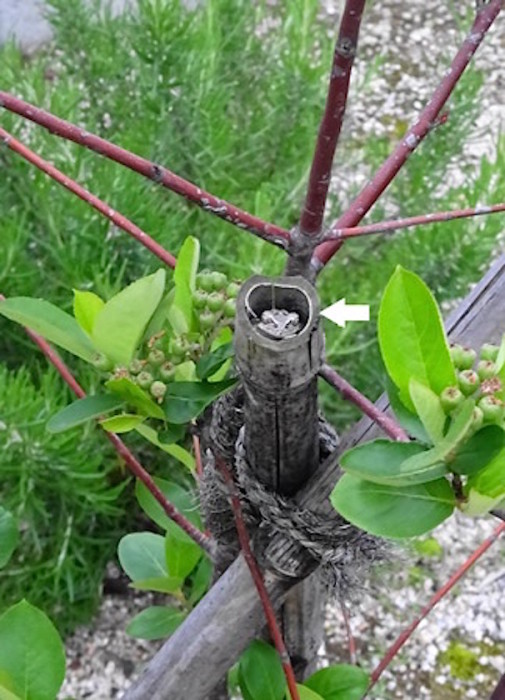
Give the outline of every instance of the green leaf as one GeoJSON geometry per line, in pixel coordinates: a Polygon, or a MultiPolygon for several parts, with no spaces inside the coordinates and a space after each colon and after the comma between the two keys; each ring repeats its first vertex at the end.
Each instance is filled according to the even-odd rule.
{"type": "Polygon", "coordinates": [[[196,604],[208,590],[211,584],[213,572],[213,566],[210,560],[204,555],[192,574],[190,579],[191,591],[187,601],[191,605],[196,604]]]}
{"type": "Polygon", "coordinates": [[[6,565],[10,559],[19,542],[19,532],[16,520],[12,513],[0,506],[0,568],[6,565]]]}
{"type": "Polygon", "coordinates": [[[185,579],[194,569],[202,556],[201,548],[183,531],[175,523],[170,522],[165,539],[165,543],[166,563],[170,577],[185,579]]]}
{"type": "Polygon", "coordinates": [[[134,407],[143,415],[160,419],[164,419],[164,412],[160,406],[140,387],[131,380],[125,377],[118,379],[111,379],[105,382],[105,387],[118,396],[126,403],[134,407]]]}
{"type": "Polygon", "coordinates": [[[407,431],[409,435],[423,443],[430,443],[430,440],[422,423],[417,415],[406,408],[399,397],[399,390],[389,377],[386,377],[387,394],[393,411],[399,423],[407,431]]]}
{"type": "Polygon", "coordinates": [[[461,475],[473,475],[483,469],[502,451],[505,446],[505,431],[497,425],[487,425],[480,429],[468,440],[461,444],[453,458],[448,463],[449,469],[454,472],[461,475]]]}
{"type": "Polygon", "coordinates": [[[201,358],[197,364],[196,371],[198,378],[203,380],[208,379],[230,358],[233,357],[234,351],[233,343],[230,342],[220,346],[215,350],[201,358]]]}
{"type": "Polygon", "coordinates": [[[195,279],[199,261],[200,247],[199,240],[189,235],[184,242],[179,252],[177,263],[174,273],[175,290],[172,303],[169,310],[168,315],[169,322],[176,333],[181,334],[191,331],[193,326],[193,305],[192,296],[195,286],[195,279]]]}
{"type": "Polygon", "coordinates": [[[409,389],[410,397],[417,413],[429,437],[435,444],[442,440],[446,421],[446,415],[442,407],[439,397],[429,388],[414,378],[409,381],[409,389]]]}
{"type": "Polygon", "coordinates": [[[0,617],[0,669],[12,680],[14,693],[24,700],[54,700],[63,682],[65,673],[65,659],[64,648],[57,631],[52,623],[44,613],[23,600],[10,608],[0,617]]]}
{"type": "Polygon", "coordinates": [[[140,532],[127,534],[120,540],[118,548],[118,555],[121,566],[128,576],[134,581],[157,578],[169,578],[165,560],[165,544],[163,536],[148,532],[140,532]]]}
{"type": "Polygon", "coordinates": [[[165,271],[160,269],[156,273],[140,279],[131,284],[109,300],[95,318],[92,335],[94,343],[99,350],[116,364],[127,366],[133,358],[135,351],[140,343],[149,322],[162,298],[165,285],[165,271]]]}
{"type": "Polygon", "coordinates": [[[47,340],[88,362],[92,362],[97,353],[91,341],[78,324],[74,318],[57,307],[44,300],[25,297],[13,297],[0,302],[0,314],[32,330],[41,335],[47,340]]]}
{"type": "Polygon", "coordinates": [[[107,395],[94,395],[77,400],[60,411],[50,418],[46,426],[48,431],[52,433],[59,433],[116,410],[123,406],[123,401],[118,397],[107,395]]]}
{"type": "Polygon", "coordinates": [[[370,681],[369,675],[359,667],[346,664],[336,664],[318,671],[304,681],[304,685],[316,692],[326,700],[361,700],[367,689],[370,681]]]}
{"type": "Polygon", "coordinates": [[[322,696],[304,685],[296,684],[298,691],[300,700],[326,700],[322,696]]]}
{"type": "Polygon", "coordinates": [[[153,640],[165,638],[171,635],[183,621],[185,617],[185,613],[176,609],[164,606],[151,606],[138,614],[130,621],[126,628],[126,632],[132,637],[149,640],[153,640]]]}
{"type": "Polygon", "coordinates": [[[455,449],[461,441],[463,441],[468,435],[473,423],[473,413],[475,406],[475,401],[472,399],[466,399],[454,416],[443,443],[451,450],[455,449]]]}
{"type": "Polygon", "coordinates": [[[364,530],[376,535],[392,538],[404,538],[422,534],[432,529],[449,517],[455,507],[455,498],[448,481],[442,479],[412,486],[396,487],[376,484],[358,478],[347,473],[338,482],[331,495],[332,505],[345,519],[364,530]]]}
{"type": "Polygon", "coordinates": [[[487,465],[485,468],[475,474],[470,476],[467,482],[467,488],[469,492],[472,489],[483,495],[492,499],[500,498],[505,495],[505,449],[502,449],[487,465]]]}
{"type": "Polygon", "coordinates": [[[173,287],[169,292],[164,295],[145,330],[144,335],[144,339],[147,340],[164,329],[168,319],[169,310],[173,300],[173,296],[176,290],[173,287]]]}
{"type": "Polygon", "coordinates": [[[186,431],[186,427],[182,425],[165,424],[164,429],[158,432],[158,436],[160,443],[167,445],[172,444],[184,438],[186,431]]]}
{"type": "Polygon", "coordinates": [[[183,580],[182,578],[168,577],[155,577],[146,579],[138,580],[130,584],[130,587],[139,590],[145,590],[163,593],[174,593],[180,590],[183,580]]]}
{"type": "Polygon", "coordinates": [[[23,700],[17,695],[16,695],[6,688],[4,686],[0,685],[0,700],[23,700]]]}
{"type": "Polygon", "coordinates": [[[105,303],[99,296],[92,292],[88,291],[81,291],[74,288],[74,302],[73,306],[74,316],[80,326],[88,335],[92,335],[93,328],[96,317],[103,307],[105,303]]]}
{"type": "Polygon", "coordinates": [[[503,334],[499,348],[498,354],[495,362],[496,370],[499,376],[502,381],[503,386],[504,373],[502,373],[502,370],[505,369],[505,334],[503,334]]]}
{"type": "MultiPolygon", "coordinates": [[[[156,485],[167,499],[197,527],[201,525],[197,499],[195,495],[177,484],[155,476],[154,481],[156,485]]],[[[166,531],[170,530],[173,522],[166,514],[161,506],[143,483],[137,480],[135,487],[135,494],[139,504],[142,509],[146,514],[150,518],[162,529],[166,531]]]]}
{"type": "Polygon", "coordinates": [[[258,640],[254,640],[241,656],[239,662],[239,685],[245,700],[283,700],[286,687],[286,682],[280,661],[277,652],[270,645],[258,640]]]}
{"type": "Polygon", "coordinates": [[[166,418],[169,423],[178,424],[186,423],[200,415],[206,407],[236,384],[237,379],[231,379],[218,382],[174,382],[168,385],[163,404],[166,418]]]}
{"type": "Polygon", "coordinates": [[[495,497],[488,496],[479,492],[473,488],[465,489],[466,497],[466,501],[460,504],[461,511],[466,515],[472,517],[484,515],[490,511],[490,510],[499,506],[503,499],[504,495],[503,493],[495,497]]]}
{"type": "Polygon", "coordinates": [[[134,429],[145,420],[145,416],[134,414],[120,414],[100,421],[100,424],[103,429],[109,432],[119,434],[128,432],[134,429]]]}
{"type": "Polygon", "coordinates": [[[135,430],[151,443],[176,459],[187,467],[190,471],[194,472],[195,468],[195,461],[193,456],[181,446],[174,444],[167,444],[161,441],[156,430],[147,425],[141,424],[135,430]]]}
{"type": "Polygon", "coordinates": [[[411,412],[415,409],[409,394],[409,382],[413,378],[428,386],[438,395],[447,387],[457,384],[455,372],[450,356],[440,313],[436,302],[429,289],[417,275],[398,266],[391,278],[384,292],[379,313],[379,341],[382,356],[389,375],[399,389],[400,399],[411,412]]]}
{"type": "MultiPolygon", "coordinates": [[[[341,458],[340,463],[343,469],[348,473],[378,484],[395,485],[405,485],[409,483],[418,483],[419,479],[415,480],[419,474],[418,470],[403,470],[404,463],[415,455],[426,454],[426,449],[420,444],[413,442],[393,442],[383,439],[377,440],[360,445],[344,453],[341,458]]],[[[420,482],[433,480],[421,477],[420,482]]],[[[432,478],[439,478],[439,474],[432,478]]]]}

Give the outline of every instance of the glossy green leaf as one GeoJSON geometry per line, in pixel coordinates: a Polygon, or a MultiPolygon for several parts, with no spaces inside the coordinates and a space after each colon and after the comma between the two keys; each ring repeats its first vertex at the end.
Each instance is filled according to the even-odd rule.
{"type": "Polygon", "coordinates": [[[444,439],[444,444],[451,450],[455,449],[459,443],[466,439],[472,427],[473,421],[473,413],[475,406],[475,401],[472,399],[466,399],[455,414],[444,439]]]}
{"type": "Polygon", "coordinates": [[[499,348],[498,354],[495,362],[496,370],[499,376],[502,381],[503,386],[503,380],[505,377],[505,371],[503,372],[501,371],[505,369],[505,334],[503,334],[499,348]]]}
{"type": "MultiPolygon", "coordinates": [[[[296,684],[299,695],[300,700],[326,700],[320,694],[312,690],[305,685],[296,684]]],[[[290,698],[292,696],[286,696],[290,698]]]]}
{"type": "Polygon", "coordinates": [[[359,667],[347,664],[337,664],[320,670],[316,672],[304,681],[304,685],[316,692],[326,700],[361,700],[367,689],[370,681],[369,675],[359,667]]]}
{"type": "Polygon", "coordinates": [[[126,632],[132,637],[149,640],[163,639],[170,636],[177,628],[181,624],[185,617],[185,613],[177,609],[164,606],[152,606],[142,611],[133,618],[126,627],[126,632]]]}
{"type": "Polygon", "coordinates": [[[196,370],[198,378],[203,380],[207,379],[216,373],[219,368],[230,358],[233,357],[234,351],[233,343],[230,342],[220,346],[200,359],[197,365],[196,370]]]}
{"type": "Polygon", "coordinates": [[[505,445],[505,431],[497,425],[487,425],[480,429],[468,440],[462,443],[459,447],[453,458],[449,461],[449,467],[451,471],[461,475],[470,475],[475,474],[484,468],[494,460],[496,456],[502,452],[505,445]]]}
{"type": "Polygon", "coordinates": [[[432,442],[436,444],[442,440],[446,421],[446,415],[442,407],[439,397],[429,388],[414,378],[409,381],[409,394],[416,411],[426,431],[432,442]]]}
{"type": "Polygon", "coordinates": [[[163,404],[166,418],[169,423],[178,424],[186,423],[195,418],[209,405],[221,395],[233,387],[237,382],[236,378],[217,382],[174,382],[168,385],[163,404]]]}
{"type": "Polygon", "coordinates": [[[47,430],[52,433],[59,433],[82,424],[88,421],[99,417],[123,407],[123,401],[118,397],[107,395],[93,395],[78,400],[67,406],[51,417],[47,424],[47,430]]]}
{"type": "Polygon", "coordinates": [[[196,366],[194,362],[190,360],[186,361],[176,365],[174,378],[176,382],[193,382],[197,379],[196,374],[196,366]]]}
{"type": "MultiPolygon", "coordinates": [[[[426,448],[416,442],[394,442],[384,439],[377,440],[359,445],[343,454],[340,461],[342,468],[348,473],[379,484],[400,485],[408,483],[417,483],[416,478],[419,474],[419,470],[402,470],[404,463],[413,456],[427,453],[426,448]]],[[[430,481],[430,477],[423,479],[421,474],[421,481],[430,481]]]]}
{"type": "MultiPolygon", "coordinates": [[[[188,490],[173,482],[155,476],[154,481],[156,485],[167,499],[196,526],[200,527],[201,523],[198,506],[198,502],[196,496],[188,490]]],[[[135,487],[135,494],[139,504],[143,511],[163,530],[168,531],[171,527],[173,522],[166,514],[161,506],[143,483],[137,480],[135,487]]]]}
{"type": "Polygon", "coordinates": [[[73,308],[74,316],[80,326],[88,335],[92,334],[94,324],[96,317],[106,303],[98,296],[93,292],[74,289],[74,299],[73,308]]]}
{"type": "Polygon", "coordinates": [[[63,644],[53,624],[44,613],[23,600],[10,608],[0,617],[0,672],[6,673],[13,684],[12,692],[24,700],[54,700],[63,682],[65,673],[65,657],[63,644]]]}
{"type": "Polygon", "coordinates": [[[163,536],[148,532],[129,533],[120,540],[118,548],[118,555],[121,566],[127,575],[134,581],[157,578],[169,578],[165,560],[165,542],[163,536]]]}
{"type": "Polygon", "coordinates": [[[180,334],[190,332],[193,326],[193,308],[192,293],[195,287],[195,279],[199,261],[200,245],[198,239],[189,235],[185,240],[179,252],[177,263],[174,273],[175,290],[172,302],[168,314],[169,321],[176,333],[180,334]]]}
{"type": "Polygon", "coordinates": [[[100,421],[100,424],[103,429],[109,432],[119,434],[129,432],[134,429],[145,420],[145,416],[134,414],[120,414],[100,421]]]}
{"type": "Polygon", "coordinates": [[[423,443],[429,444],[431,442],[421,421],[416,414],[408,410],[399,398],[399,390],[389,377],[386,377],[387,392],[391,407],[394,413],[396,418],[402,427],[406,430],[409,435],[423,443]]]}
{"type": "Polygon", "coordinates": [[[164,329],[168,321],[168,313],[173,300],[173,296],[176,290],[172,287],[172,289],[164,295],[162,299],[148,324],[144,333],[144,339],[147,340],[164,329]]]}
{"type": "Polygon", "coordinates": [[[456,375],[450,356],[440,313],[436,302],[429,289],[417,275],[398,266],[387,285],[382,300],[379,315],[379,340],[381,352],[388,373],[399,389],[399,394],[402,401],[409,410],[414,411],[414,406],[409,394],[409,382],[413,378],[428,386],[439,395],[445,387],[456,385],[456,375]]]}
{"type": "Polygon", "coordinates": [[[279,658],[274,648],[262,641],[254,640],[241,656],[239,662],[239,671],[238,675],[240,688],[245,700],[283,700],[285,694],[286,682],[279,658]]]}
{"type": "Polygon", "coordinates": [[[182,425],[165,424],[164,428],[158,432],[158,436],[160,443],[167,445],[172,444],[178,441],[183,439],[186,433],[186,427],[182,425]]]}
{"type": "Polygon", "coordinates": [[[466,496],[466,500],[459,505],[461,511],[466,515],[472,517],[484,515],[493,509],[499,507],[504,498],[505,494],[503,493],[498,496],[493,497],[480,493],[475,488],[465,489],[466,496]]]}
{"type": "Polygon", "coordinates": [[[142,424],[136,427],[136,431],[152,444],[167,453],[186,466],[190,471],[194,472],[195,468],[195,461],[193,456],[187,450],[180,446],[175,444],[167,444],[161,441],[156,430],[146,425],[142,424]]]}
{"type": "Polygon", "coordinates": [[[13,297],[0,302],[0,314],[20,324],[29,328],[42,336],[47,340],[88,362],[92,362],[97,352],[90,339],[84,332],[74,318],[57,307],[44,300],[25,297],[13,297]]]}
{"type": "Polygon", "coordinates": [[[118,379],[110,379],[105,383],[105,387],[110,391],[120,397],[124,402],[137,409],[139,413],[143,415],[160,419],[164,419],[164,411],[149,395],[149,394],[131,380],[125,377],[118,379]]]}
{"type": "Polygon", "coordinates": [[[395,487],[376,484],[346,473],[338,482],[331,495],[332,505],[345,519],[364,530],[376,535],[392,538],[402,538],[416,536],[431,530],[451,515],[455,505],[455,498],[449,483],[444,479],[411,486],[395,487]]]}
{"type": "Polygon", "coordinates": [[[19,531],[16,519],[12,513],[0,506],[0,568],[6,565],[10,559],[19,542],[19,531]]]}
{"type": "Polygon", "coordinates": [[[204,555],[192,574],[190,580],[191,591],[188,598],[188,602],[190,605],[194,605],[203,597],[210,587],[212,581],[213,567],[212,562],[204,555]]]}
{"type": "Polygon", "coordinates": [[[109,300],[95,318],[92,336],[95,346],[107,357],[117,364],[127,366],[133,358],[135,351],[139,345],[149,322],[162,298],[165,285],[165,270],[159,270],[155,273],[140,279],[131,284],[109,300]]]}
{"type": "Polygon", "coordinates": [[[166,563],[170,577],[185,579],[194,570],[202,555],[202,550],[187,534],[178,527],[175,523],[170,522],[165,539],[165,543],[166,563]]]}
{"type": "Polygon", "coordinates": [[[19,697],[20,696],[15,694],[0,684],[0,700],[23,700],[19,697]]]}
{"type": "Polygon", "coordinates": [[[174,593],[179,591],[183,582],[183,578],[177,578],[169,576],[170,577],[157,577],[138,580],[131,583],[129,587],[139,590],[144,590],[165,593],[174,593]]]}
{"type": "Polygon", "coordinates": [[[467,482],[467,490],[473,489],[484,496],[494,499],[498,498],[505,497],[505,449],[502,449],[487,465],[485,468],[475,474],[470,476],[467,482]]]}

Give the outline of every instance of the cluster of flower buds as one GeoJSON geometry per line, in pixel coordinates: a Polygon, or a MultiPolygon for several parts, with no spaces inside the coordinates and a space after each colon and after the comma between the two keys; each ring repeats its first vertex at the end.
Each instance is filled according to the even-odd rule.
{"type": "Polygon", "coordinates": [[[455,344],[450,347],[451,357],[458,376],[458,386],[449,387],[444,390],[440,397],[442,406],[445,412],[449,414],[458,408],[466,397],[473,396],[477,401],[474,411],[474,422],[473,427],[475,431],[484,424],[493,423],[503,425],[505,418],[505,404],[501,398],[502,384],[496,363],[499,349],[496,345],[486,344],[482,346],[476,368],[474,366],[477,359],[477,354],[474,349],[455,344]]]}
{"type": "Polygon", "coordinates": [[[198,314],[201,331],[204,333],[215,328],[218,323],[231,323],[235,316],[236,310],[236,300],[240,287],[236,282],[229,282],[225,274],[218,272],[200,272],[196,278],[196,288],[193,294],[193,304],[198,314]]]}

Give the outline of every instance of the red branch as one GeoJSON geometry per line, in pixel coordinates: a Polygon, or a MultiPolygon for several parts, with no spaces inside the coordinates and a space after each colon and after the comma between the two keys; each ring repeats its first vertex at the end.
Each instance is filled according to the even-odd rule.
{"type": "Polygon", "coordinates": [[[358,227],[352,227],[333,230],[325,236],[324,240],[344,239],[375,234],[391,233],[397,230],[417,226],[449,221],[458,219],[474,217],[495,213],[500,213],[505,212],[505,203],[493,205],[478,205],[473,208],[469,208],[439,212],[409,217],[403,219],[384,221],[358,227]]]}
{"type": "Polygon", "coordinates": [[[357,657],[356,642],[352,632],[351,624],[349,614],[347,609],[346,604],[342,597],[340,600],[340,605],[346,633],[348,645],[350,664],[357,665],[357,657]]]}
{"type": "Polygon", "coordinates": [[[378,665],[371,675],[371,683],[367,692],[375,685],[382,674],[402,647],[410,637],[421,622],[431,611],[435,606],[458,582],[481,556],[485,553],[505,530],[505,523],[501,523],[493,532],[471,555],[464,563],[436,593],[432,597],[416,619],[401,634],[391,646],[384,657],[378,665]]]}
{"type": "Polygon", "coordinates": [[[380,410],[367,398],[342,377],[332,368],[324,363],[319,372],[320,376],[338,391],[342,395],[344,399],[348,400],[355,404],[360,410],[382,428],[387,435],[396,441],[409,441],[408,435],[395,420],[380,410]]]}
{"type": "Polygon", "coordinates": [[[0,140],[10,149],[18,154],[68,190],[87,203],[111,221],[119,228],[129,234],[171,268],[175,268],[176,258],[141,229],[128,219],[115,211],[104,202],[29,149],[0,127],[0,140]]]}
{"type": "Polygon", "coordinates": [[[250,545],[250,541],[242,510],[240,499],[232,475],[224,462],[219,455],[215,454],[216,463],[227,485],[235,520],[235,524],[240,545],[247,565],[261,601],[270,634],[280,658],[292,700],[300,700],[293,668],[279,627],[276,618],[275,613],[266,588],[261,571],[254,556],[250,545]]]}
{"type": "MultiPolygon", "coordinates": [[[[502,0],[492,0],[478,12],[470,32],[457,53],[447,73],[412,127],[407,131],[406,135],[346,211],[330,229],[330,233],[342,229],[356,226],[375,203],[390,184],[412,153],[429,132],[487,32],[501,10],[502,0]]],[[[321,243],[315,250],[312,262],[313,268],[318,272],[343,245],[342,239],[321,243]]]]}
{"type": "Polygon", "coordinates": [[[40,125],[57,135],[94,151],[146,177],[178,194],[212,214],[281,247],[285,248],[290,239],[290,232],[240,209],[234,205],[209,193],[162,166],[154,163],[74,125],[3,91],[0,91],[0,106],[40,125]]]}
{"type": "Polygon", "coordinates": [[[361,20],[366,0],[347,0],[342,17],[334,54],[325,109],[318,135],[311,170],[306,198],[300,221],[300,233],[312,236],[319,234],[322,224],[330,181],[333,160],[345,113],[352,67],[356,53],[361,20]]]}
{"type": "Polygon", "coordinates": [[[490,699],[491,700],[505,700],[505,673],[501,678],[490,699]]]}
{"type": "MultiPolygon", "coordinates": [[[[173,505],[167,499],[149,474],[117,435],[104,431],[107,437],[135,477],[143,483],[163,509],[167,516],[178,525],[213,559],[215,554],[215,543],[197,528],[173,505]]],[[[38,346],[49,361],[56,369],[62,378],[76,395],[80,398],[87,397],[85,392],[58,354],[46,340],[28,328],[25,328],[26,333],[38,346]]],[[[0,301],[4,301],[5,297],[0,294],[0,301]]]]}

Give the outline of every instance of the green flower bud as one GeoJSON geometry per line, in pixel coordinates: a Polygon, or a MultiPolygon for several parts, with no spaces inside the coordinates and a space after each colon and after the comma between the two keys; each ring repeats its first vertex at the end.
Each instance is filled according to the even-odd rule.
{"type": "Polygon", "coordinates": [[[495,362],[497,358],[499,350],[499,347],[495,345],[486,343],[486,344],[482,345],[480,352],[480,356],[482,360],[489,360],[495,362]]]}
{"type": "Polygon", "coordinates": [[[153,397],[159,401],[163,399],[167,389],[166,384],[160,381],[154,381],[150,387],[150,391],[153,397]]]}
{"type": "Polygon", "coordinates": [[[473,411],[472,417],[472,421],[470,429],[473,434],[475,432],[482,427],[484,420],[484,415],[482,409],[478,406],[476,406],[473,411]]]}
{"type": "Polygon", "coordinates": [[[113,366],[112,362],[104,355],[99,353],[94,356],[92,363],[95,368],[99,370],[106,371],[110,371],[113,366]]]}
{"type": "Polygon", "coordinates": [[[214,273],[206,272],[200,272],[196,277],[195,283],[197,288],[204,291],[209,292],[213,291],[214,287],[213,279],[212,274],[214,273]]]}
{"type": "Polygon", "coordinates": [[[234,299],[228,299],[225,303],[223,311],[224,315],[228,318],[234,318],[236,314],[236,300],[234,299]]]}
{"type": "Polygon", "coordinates": [[[223,295],[216,292],[214,292],[208,296],[207,305],[210,311],[215,312],[220,312],[223,310],[225,302],[223,295]]]}
{"type": "Polygon", "coordinates": [[[206,292],[197,289],[193,294],[193,303],[195,308],[199,309],[203,309],[207,305],[208,295],[206,292]]]}
{"type": "Polygon", "coordinates": [[[240,290],[240,285],[234,282],[232,282],[227,286],[226,290],[226,294],[229,298],[233,298],[233,299],[237,297],[240,290]]]}
{"type": "Polygon", "coordinates": [[[145,361],[143,360],[137,359],[133,359],[129,366],[129,370],[131,374],[136,375],[140,373],[143,369],[145,365],[145,361]]]}
{"type": "Polygon", "coordinates": [[[217,291],[223,290],[226,286],[228,282],[226,275],[219,272],[215,271],[211,273],[213,289],[217,291]]]}
{"type": "Polygon", "coordinates": [[[496,366],[494,362],[490,360],[480,360],[477,366],[477,372],[480,379],[483,380],[489,379],[496,375],[496,366]]]}
{"type": "Polygon", "coordinates": [[[173,356],[177,358],[182,358],[185,354],[187,347],[186,342],[180,337],[176,337],[172,339],[170,346],[170,351],[173,356]]]}
{"type": "Polygon", "coordinates": [[[441,393],[440,398],[441,404],[443,409],[446,414],[448,414],[460,406],[464,400],[464,396],[461,390],[458,387],[454,386],[452,387],[448,387],[441,393]]]}
{"type": "Polygon", "coordinates": [[[161,366],[165,360],[165,355],[162,350],[155,349],[150,352],[148,356],[148,360],[151,365],[155,367],[161,366]]]}
{"type": "Polygon", "coordinates": [[[209,311],[204,311],[200,316],[200,326],[202,330],[209,330],[214,327],[216,323],[216,319],[215,314],[209,311]]]}
{"type": "Polygon", "coordinates": [[[461,365],[460,369],[464,370],[471,369],[473,366],[477,356],[477,353],[471,348],[467,347],[463,347],[462,350],[461,361],[461,365]]]}
{"type": "Polygon", "coordinates": [[[499,399],[493,396],[483,396],[479,402],[478,406],[481,410],[483,414],[483,419],[485,423],[501,423],[505,416],[505,404],[499,399]]]}
{"type": "Polygon", "coordinates": [[[458,377],[458,381],[459,387],[462,392],[465,396],[469,396],[475,392],[480,386],[480,381],[478,376],[476,372],[470,369],[468,369],[459,373],[458,377]]]}
{"type": "Polygon", "coordinates": [[[169,362],[165,362],[160,368],[160,375],[164,381],[170,381],[174,378],[175,374],[175,367],[169,362]]]}
{"type": "Polygon", "coordinates": [[[153,381],[153,377],[151,373],[146,371],[142,371],[137,375],[136,380],[137,384],[142,388],[149,389],[153,381]]]}
{"type": "Polygon", "coordinates": [[[451,359],[454,365],[458,369],[462,369],[461,364],[462,364],[463,350],[462,346],[458,344],[451,344],[450,349],[450,353],[451,359]]]}

